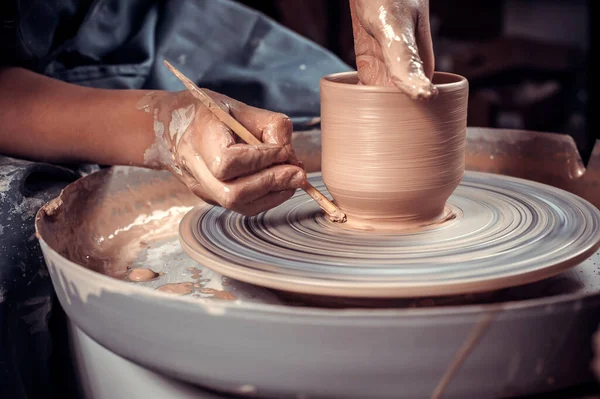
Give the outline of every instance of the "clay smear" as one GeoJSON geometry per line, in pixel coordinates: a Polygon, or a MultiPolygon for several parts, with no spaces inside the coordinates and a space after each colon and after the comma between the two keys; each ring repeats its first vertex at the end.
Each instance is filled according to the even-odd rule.
{"type": "Polygon", "coordinates": [[[156,289],[158,291],[164,292],[177,295],[186,295],[190,294],[194,291],[193,283],[189,282],[185,282],[183,283],[176,283],[166,284],[161,286],[156,289]]]}
{"type": "Polygon", "coordinates": [[[388,229],[412,229],[446,221],[453,218],[445,206],[447,200],[458,185],[464,173],[468,84],[464,78],[449,74],[436,73],[434,80],[439,93],[435,99],[426,102],[413,100],[394,87],[380,87],[358,86],[356,73],[343,73],[325,77],[321,82],[322,118],[322,170],[324,182],[336,203],[348,217],[348,226],[365,230],[388,229]]]}
{"type": "Polygon", "coordinates": [[[130,271],[127,278],[131,281],[140,282],[153,280],[159,276],[159,273],[147,268],[137,268],[130,271]]]}
{"type": "Polygon", "coordinates": [[[147,167],[158,169],[167,168],[178,176],[182,176],[185,169],[185,157],[181,157],[178,153],[179,143],[192,124],[196,114],[196,108],[193,102],[189,100],[169,113],[163,110],[164,104],[161,107],[161,100],[158,94],[151,92],[142,97],[136,105],[136,109],[153,114],[153,129],[155,137],[155,141],[144,153],[144,163],[147,167]]]}
{"type": "Polygon", "coordinates": [[[367,86],[395,86],[414,99],[423,100],[434,98],[437,94],[437,89],[430,81],[434,68],[434,57],[431,36],[429,32],[429,7],[427,1],[363,0],[350,0],[351,15],[353,28],[354,44],[358,74],[361,83],[367,86]]]}
{"type": "Polygon", "coordinates": [[[204,288],[200,290],[201,293],[208,294],[215,298],[223,300],[228,300],[233,301],[237,299],[233,294],[227,291],[223,291],[210,288],[204,288]]]}
{"type": "Polygon", "coordinates": [[[173,168],[175,165],[169,149],[169,143],[165,134],[165,124],[161,121],[157,107],[158,99],[158,94],[154,92],[149,92],[140,98],[140,99],[136,105],[136,109],[153,114],[153,129],[155,137],[155,141],[144,153],[144,164],[151,168],[159,169],[166,166],[171,166],[173,170],[179,170],[177,167],[173,168]]]}
{"type": "Polygon", "coordinates": [[[171,121],[169,124],[169,133],[172,141],[174,144],[176,149],[183,135],[194,120],[195,112],[195,106],[192,104],[189,106],[177,109],[173,111],[171,117],[171,121]]]}

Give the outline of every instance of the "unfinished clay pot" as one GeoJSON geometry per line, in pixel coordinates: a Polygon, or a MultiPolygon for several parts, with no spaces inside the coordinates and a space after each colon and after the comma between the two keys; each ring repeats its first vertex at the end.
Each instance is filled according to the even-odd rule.
{"type": "Polygon", "coordinates": [[[323,179],[336,204],[348,215],[348,226],[367,229],[394,229],[411,228],[434,224],[451,217],[452,211],[445,208],[446,201],[459,184],[464,172],[468,89],[466,78],[453,74],[436,72],[432,80],[440,94],[432,101],[414,101],[394,87],[363,86],[359,84],[356,72],[329,75],[321,79],[322,155],[322,169],[323,179]]]}

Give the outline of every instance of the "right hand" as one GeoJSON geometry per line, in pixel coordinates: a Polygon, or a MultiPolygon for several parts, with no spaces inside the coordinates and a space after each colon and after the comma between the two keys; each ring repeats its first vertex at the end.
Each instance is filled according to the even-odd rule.
{"type": "Polygon", "coordinates": [[[350,0],[356,57],[359,81],[364,85],[383,86],[395,86],[414,99],[429,99],[437,96],[437,90],[431,81],[434,70],[434,57],[429,18],[429,0],[350,0]]]}
{"type": "Polygon", "coordinates": [[[155,166],[170,170],[196,195],[209,203],[222,206],[244,215],[251,216],[279,205],[291,197],[297,189],[303,187],[306,182],[306,175],[291,146],[292,123],[286,115],[252,107],[220,94],[205,90],[215,102],[224,104],[233,116],[264,144],[250,145],[243,142],[206,107],[186,91],[175,93],[163,93],[154,101],[156,145],[155,166]]]}

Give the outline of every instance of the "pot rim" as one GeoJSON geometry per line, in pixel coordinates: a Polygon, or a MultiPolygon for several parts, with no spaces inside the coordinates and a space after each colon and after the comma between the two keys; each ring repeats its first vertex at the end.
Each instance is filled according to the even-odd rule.
{"type": "MultiPolygon", "coordinates": [[[[404,93],[395,86],[372,86],[358,85],[354,83],[341,82],[342,79],[354,78],[358,81],[358,71],[349,71],[330,74],[322,77],[320,81],[322,87],[341,88],[346,90],[361,91],[373,93],[404,93]]],[[[463,88],[468,88],[468,80],[463,76],[456,74],[447,72],[435,71],[433,77],[434,81],[436,77],[444,77],[454,79],[450,83],[445,83],[433,84],[438,90],[439,93],[453,91],[463,88]]]]}

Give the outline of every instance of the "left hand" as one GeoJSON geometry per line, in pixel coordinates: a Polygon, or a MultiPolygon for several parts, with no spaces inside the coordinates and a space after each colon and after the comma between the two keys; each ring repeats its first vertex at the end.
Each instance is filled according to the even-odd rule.
{"type": "Polygon", "coordinates": [[[434,70],[434,57],[429,18],[429,0],[350,0],[356,57],[359,80],[363,85],[386,86],[395,86],[414,99],[429,99],[437,96],[437,90],[431,81],[434,70]]]}

